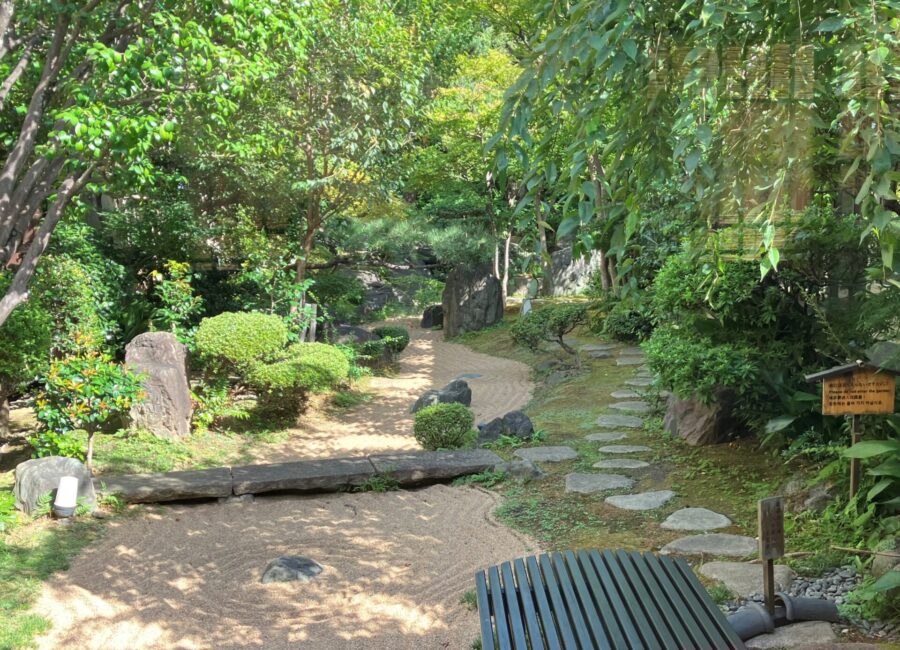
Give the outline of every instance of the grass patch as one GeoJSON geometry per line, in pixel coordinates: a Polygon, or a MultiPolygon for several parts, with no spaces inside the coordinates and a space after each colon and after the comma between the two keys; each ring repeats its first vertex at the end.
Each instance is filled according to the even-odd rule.
{"type": "Polygon", "coordinates": [[[340,390],[332,394],[330,401],[331,406],[340,409],[350,409],[371,401],[372,395],[368,393],[351,389],[346,390],[340,390]]]}
{"type": "Polygon", "coordinates": [[[477,611],[477,596],[475,590],[469,590],[462,594],[460,598],[459,603],[466,606],[468,610],[473,611],[477,611]]]}
{"type": "Polygon", "coordinates": [[[399,490],[400,486],[398,481],[392,476],[387,474],[377,474],[365,480],[361,485],[354,488],[353,492],[374,492],[381,493],[399,490]]]}
{"type": "Polygon", "coordinates": [[[707,588],[707,591],[715,604],[722,605],[735,600],[736,596],[728,587],[721,583],[717,583],[707,588]]]}
{"type": "Polygon", "coordinates": [[[462,476],[455,479],[452,484],[453,486],[471,485],[476,484],[486,488],[491,488],[501,483],[508,478],[507,473],[488,470],[480,473],[462,476]]]}
{"type": "Polygon", "coordinates": [[[55,572],[66,570],[72,558],[102,533],[104,526],[102,522],[90,519],[75,521],[64,528],[51,520],[39,520],[24,526],[19,526],[0,536],[0,649],[7,649],[31,647],[33,638],[49,629],[51,623],[38,614],[29,612],[40,592],[42,582],[55,572]]]}

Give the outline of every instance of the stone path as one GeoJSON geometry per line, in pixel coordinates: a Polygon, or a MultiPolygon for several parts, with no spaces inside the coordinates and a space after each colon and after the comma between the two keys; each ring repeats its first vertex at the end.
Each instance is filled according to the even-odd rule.
{"type": "MultiPolygon", "coordinates": [[[[623,444],[607,444],[598,448],[599,453],[609,456],[593,464],[591,468],[602,471],[594,473],[574,472],[565,475],[565,492],[590,495],[619,490],[631,490],[637,482],[636,478],[614,473],[605,473],[601,470],[647,470],[653,468],[653,463],[629,456],[653,452],[651,446],[625,443],[634,431],[642,430],[645,423],[642,417],[655,411],[654,405],[643,398],[655,381],[642,349],[638,347],[617,347],[611,344],[577,344],[581,353],[596,360],[615,356],[615,364],[621,366],[636,366],[634,376],[624,382],[626,386],[611,393],[612,398],[620,401],[609,405],[609,409],[618,412],[599,415],[596,426],[608,430],[587,434],[584,439],[591,442],[606,443],[623,441],[623,444]]],[[[732,526],[732,522],[727,516],[702,507],[685,507],[670,513],[659,527],[668,530],[702,532],[674,540],[661,549],[663,554],[704,555],[742,558],[756,553],[757,542],[753,538],[731,534],[708,532],[732,526]]],[[[661,508],[678,496],[674,490],[665,489],[609,495],[603,499],[606,504],[619,509],[635,511],[649,511],[661,508]]],[[[535,447],[515,451],[520,458],[540,462],[557,462],[577,459],[577,453],[571,447],[535,447]]],[[[728,576],[743,576],[749,564],[716,562],[705,565],[711,578],[722,579],[737,593],[743,593],[743,587],[728,576]]],[[[778,576],[789,582],[783,571],[778,576]]],[[[665,398],[669,393],[659,393],[665,398]]]]}

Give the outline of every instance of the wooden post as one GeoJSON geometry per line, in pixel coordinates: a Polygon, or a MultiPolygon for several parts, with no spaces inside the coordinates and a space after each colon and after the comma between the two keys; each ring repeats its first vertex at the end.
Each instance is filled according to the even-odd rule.
{"type": "MultiPolygon", "coordinates": [[[[851,458],[850,473],[850,498],[853,499],[858,493],[860,481],[860,459],[856,458],[851,458]]],[[[860,426],[860,415],[855,414],[851,416],[851,444],[854,445],[860,442],[862,436],[860,426]]]]}
{"type": "Polygon", "coordinates": [[[774,615],[775,582],[774,577],[774,560],[784,556],[784,503],[782,497],[771,497],[758,501],[758,508],[759,555],[763,566],[763,590],[766,608],[770,614],[774,615]]]}

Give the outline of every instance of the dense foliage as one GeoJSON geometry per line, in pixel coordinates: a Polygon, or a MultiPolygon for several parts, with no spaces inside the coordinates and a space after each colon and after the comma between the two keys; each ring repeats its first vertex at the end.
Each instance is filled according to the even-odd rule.
{"type": "Polygon", "coordinates": [[[554,342],[571,355],[577,353],[563,338],[586,321],[588,308],[587,304],[551,304],[532,311],[520,317],[513,326],[511,332],[514,341],[532,350],[537,350],[542,342],[554,342]]]}
{"type": "Polygon", "coordinates": [[[410,341],[409,331],[405,328],[401,326],[381,326],[373,329],[372,332],[383,340],[386,347],[394,354],[398,354],[404,350],[408,345],[410,341]]]}

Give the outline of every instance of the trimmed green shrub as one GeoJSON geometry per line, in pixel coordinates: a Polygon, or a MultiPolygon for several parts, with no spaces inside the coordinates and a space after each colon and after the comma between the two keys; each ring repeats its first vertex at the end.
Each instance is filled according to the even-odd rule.
{"type": "Polygon", "coordinates": [[[567,353],[575,355],[576,351],[563,341],[564,336],[586,321],[588,306],[583,304],[560,304],[558,305],[548,305],[519,317],[511,329],[511,336],[516,343],[534,351],[538,349],[541,342],[545,341],[558,343],[567,353]]]}
{"type": "Polygon", "coordinates": [[[406,328],[399,326],[383,326],[372,329],[373,333],[380,337],[391,352],[398,354],[404,350],[408,345],[410,341],[410,335],[406,328]]]}
{"type": "Polygon", "coordinates": [[[425,450],[452,449],[458,449],[471,444],[474,419],[474,415],[468,407],[458,403],[442,404],[427,407],[420,410],[415,414],[414,431],[415,438],[425,450]]]}
{"type": "Polygon", "coordinates": [[[343,352],[334,346],[320,343],[298,343],[287,348],[284,358],[272,361],[263,361],[252,364],[245,377],[248,384],[259,390],[271,393],[298,391],[312,393],[326,392],[349,379],[350,364],[343,352]]]}
{"type": "Polygon", "coordinates": [[[358,278],[340,273],[322,273],[315,276],[311,293],[319,303],[323,305],[330,318],[337,322],[357,322],[359,318],[360,307],[363,305],[365,296],[365,286],[358,278]]]}
{"type": "Polygon", "coordinates": [[[279,316],[252,312],[226,312],[214,317],[203,319],[198,328],[195,339],[196,349],[207,364],[215,368],[242,370],[257,362],[268,358],[280,352],[288,342],[288,329],[279,316]]]}

